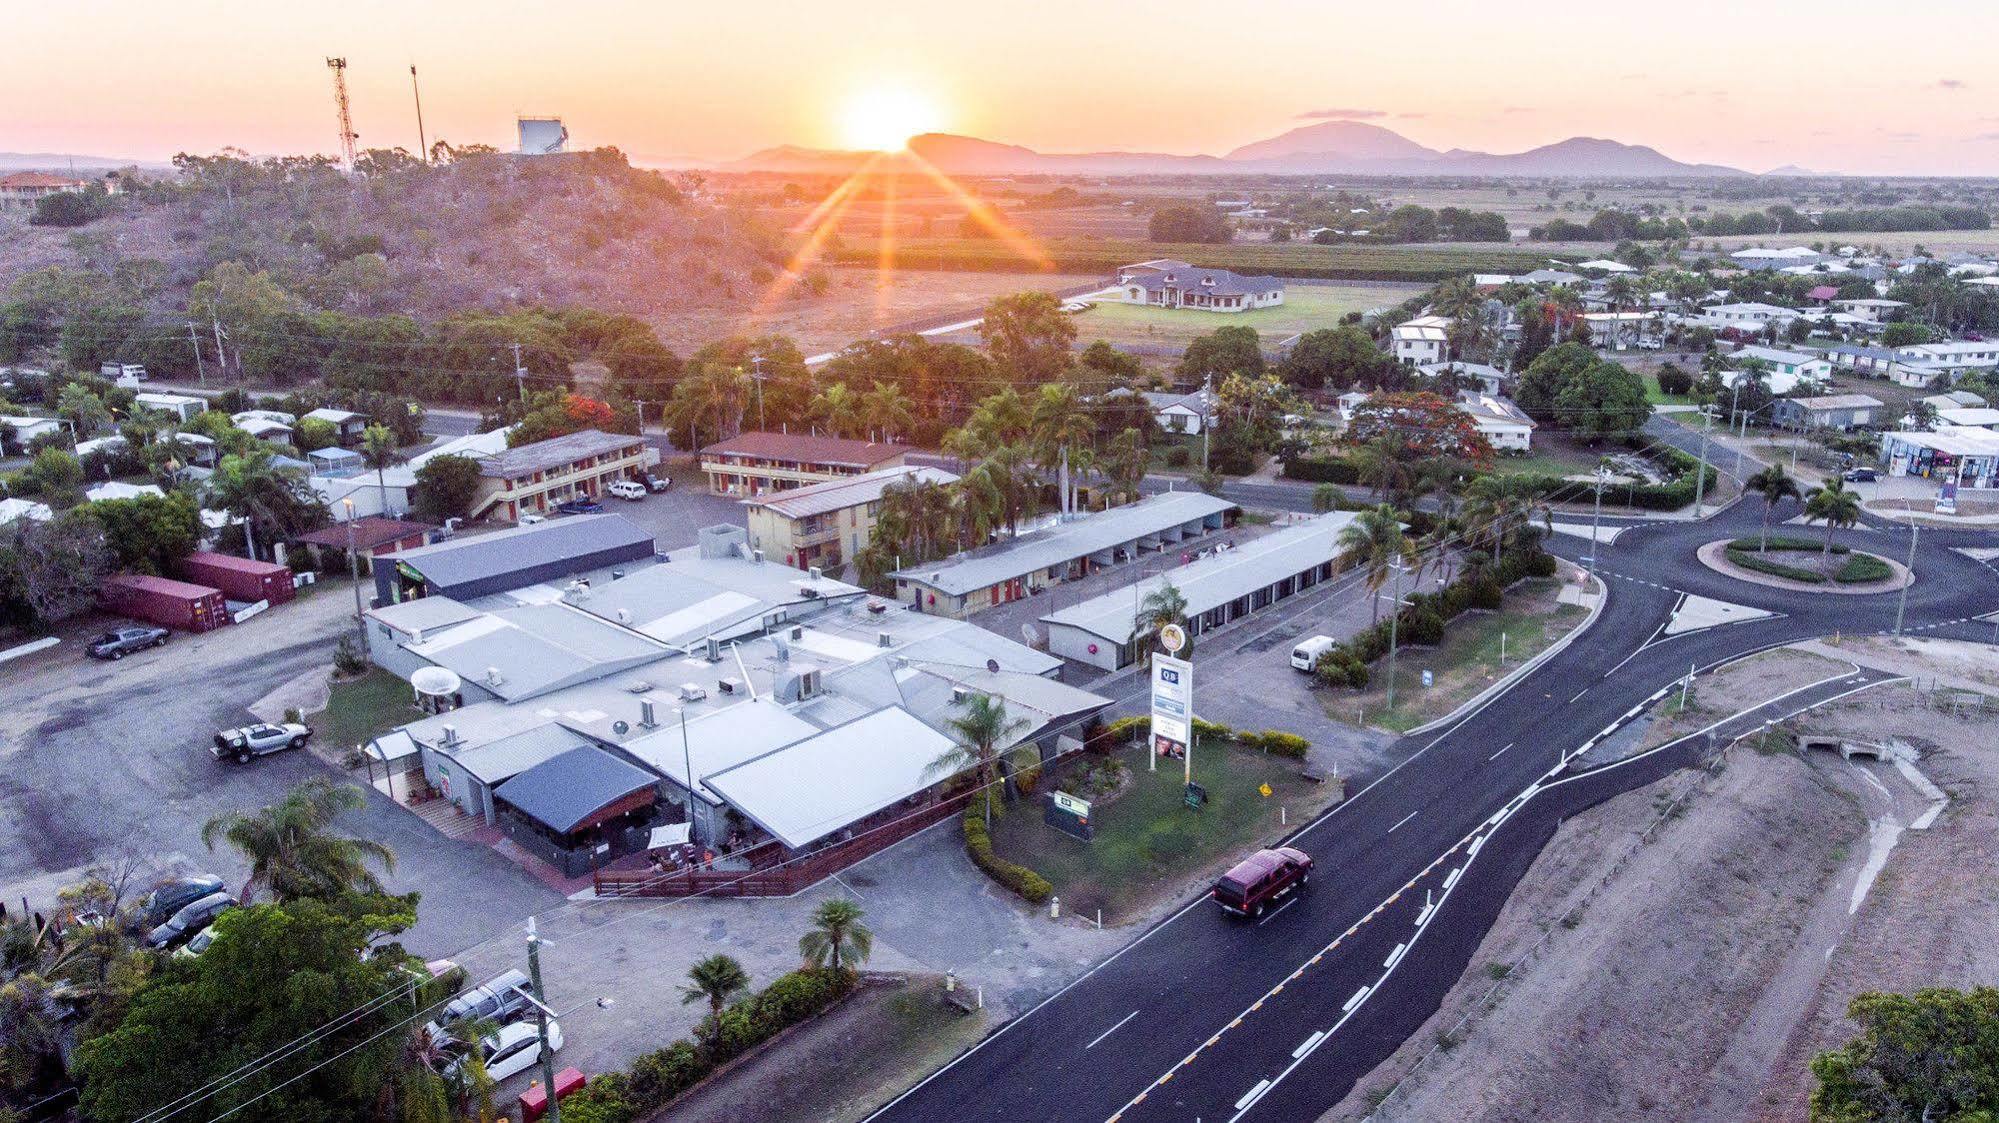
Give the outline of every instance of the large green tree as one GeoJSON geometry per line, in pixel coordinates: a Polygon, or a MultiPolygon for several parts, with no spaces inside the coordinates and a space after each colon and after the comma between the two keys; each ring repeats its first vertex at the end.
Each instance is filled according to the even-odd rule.
{"type": "Polygon", "coordinates": [[[1391,360],[1377,347],[1368,333],[1356,325],[1348,324],[1336,328],[1320,329],[1303,333],[1276,368],[1287,383],[1307,389],[1329,388],[1344,390],[1356,385],[1378,385],[1391,360]]]}
{"type": "Polygon", "coordinates": [[[396,860],[391,849],[379,841],[337,835],[330,828],[339,816],[364,806],[362,790],[352,785],[336,785],[319,776],[296,785],[281,801],[249,813],[238,812],[216,816],[203,825],[203,842],[211,849],[224,840],[251,864],[250,878],[244,894],[261,887],[283,902],[305,898],[336,899],[351,893],[379,894],[382,886],[369,866],[372,862],[392,871],[396,860]]]}
{"type": "Polygon", "coordinates": [[[1877,1121],[1956,1121],[1974,1123],[1999,1118],[1999,989],[1981,986],[1968,992],[1941,988],[1925,989],[1911,995],[1863,993],[1850,1002],[1847,1016],[1862,1027],[1860,1035],[1844,1047],[1819,1053],[1810,1063],[1817,1085],[1810,1097],[1811,1119],[1818,1123],[1873,1123],[1877,1121]]]}
{"type": "Polygon", "coordinates": [[[1178,367],[1178,373],[1182,379],[1214,378],[1218,380],[1230,374],[1261,376],[1266,368],[1259,338],[1253,327],[1233,325],[1220,328],[1196,338],[1189,344],[1178,367]]]}
{"type": "Polygon", "coordinates": [[[1000,297],[989,303],[977,329],[991,357],[1005,375],[1017,382],[1038,384],[1056,379],[1071,365],[1070,348],[1078,334],[1073,319],[1062,311],[1061,302],[1050,293],[1029,291],[1000,297]]]}
{"type": "Polygon", "coordinates": [[[197,504],[189,493],[176,491],[161,496],[141,495],[130,498],[101,500],[84,505],[78,510],[98,523],[120,569],[160,575],[171,574],[175,563],[195,549],[202,533],[197,504]]]}
{"type": "Polygon", "coordinates": [[[416,487],[412,502],[414,511],[419,518],[440,524],[454,517],[469,517],[471,505],[479,489],[481,476],[478,460],[462,455],[443,455],[425,461],[415,472],[416,487]]]}
{"type": "Polygon", "coordinates": [[[1621,364],[1610,360],[1601,360],[1571,377],[1555,397],[1554,408],[1559,424],[1580,440],[1593,444],[1608,438],[1623,438],[1635,434],[1651,412],[1642,377],[1621,364]]]}
{"type": "Polygon", "coordinates": [[[1202,202],[1164,206],[1152,212],[1148,224],[1148,236],[1151,241],[1168,243],[1219,244],[1230,242],[1233,236],[1233,228],[1214,205],[1202,202]]]}

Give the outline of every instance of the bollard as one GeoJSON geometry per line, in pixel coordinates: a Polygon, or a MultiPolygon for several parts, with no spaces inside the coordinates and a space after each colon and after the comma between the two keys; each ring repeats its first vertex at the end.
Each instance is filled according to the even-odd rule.
{"type": "Polygon", "coordinates": [[[1101,930],[1102,926],[1101,908],[1096,909],[1096,926],[1098,930],[1101,930]]]}
{"type": "Polygon", "coordinates": [[[981,984],[976,991],[976,1008],[983,1010],[983,987],[981,984]]]}
{"type": "Polygon", "coordinates": [[[1285,806],[1280,806],[1280,826],[1288,826],[1288,810],[1285,806]]]}
{"type": "Polygon", "coordinates": [[[955,992],[957,982],[955,974],[955,971],[947,971],[945,982],[945,990],[947,994],[955,992]]]}
{"type": "Polygon", "coordinates": [[[1059,919],[1060,911],[1060,901],[1059,896],[1051,896],[1049,906],[1049,916],[1050,920],[1059,919]]]}

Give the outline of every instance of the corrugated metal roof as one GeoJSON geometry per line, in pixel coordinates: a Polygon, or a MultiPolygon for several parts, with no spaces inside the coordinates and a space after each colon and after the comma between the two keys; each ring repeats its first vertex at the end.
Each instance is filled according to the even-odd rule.
{"type": "Polygon", "coordinates": [[[928,482],[941,484],[954,482],[960,477],[938,468],[906,465],[775,493],[751,501],[749,505],[767,508],[787,518],[799,519],[878,501],[887,486],[928,482]]]}
{"type": "Polygon", "coordinates": [[[1136,607],[1144,597],[1170,581],[1186,600],[1188,617],[1196,616],[1335,558],[1339,553],[1338,535],[1356,516],[1351,512],[1333,512],[1245,543],[1235,549],[1198,560],[1131,587],[1108,593],[1041,618],[1044,624],[1074,627],[1115,643],[1126,643],[1133,637],[1136,607]]]}
{"type": "Polygon", "coordinates": [[[542,523],[428,545],[384,556],[391,561],[408,563],[435,585],[453,586],[532,568],[584,557],[603,551],[652,542],[652,534],[616,513],[565,517],[542,523]]]}
{"type": "Polygon", "coordinates": [[[481,615],[480,611],[445,596],[433,596],[379,606],[368,610],[369,616],[394,629],[405,632],[429,630],[464,622],[481,615]]]}
{"type": "Polygon", "coordinates": [[[884,709],[707,777],[707,785],[790,848],[800,848],[929,787],[937,778],[931,771],[933,764],[952,749],[954,742],[899,706],[884,709]]]}
{"type": "Polygon", "coordinates": [[[494,791],[495,796],[558,833],[566,833],[589,824],[595,814],[618,800],[656,785],[657,777],[593,745],[571,749],[511,778],[494,791]]]}
{"type": "Polygon", "coordinates": [[[438,751],[445,753],[475,777],[490,786],[503,783],[517,775],[573,749],[594,744],[591,740],[556,723],[551,722],[475,747],[453,749],[439,745],[438,751]]]}
{"type": "Polygon", "coordinates": [[[1236,508],[1235,502],[1201,492],[1186,491],[1154,495],[1140,501],[935,562],[896,571],[893,575],[955,596],[1018,578],[1236,508]]]}
{"type": "Polygon", "coordinates": [[[909,451],[908,446],[823,436],[752,431],[705,447],[699,451],[702,456],[743,457],[869,468],[909,451]]]}
{"type": "Polygon", "coordinates": [[[489,478],[514,479],[539,471],[566,466],[589,457],[604,455],[642,444],[642,438],[634,435],[613,434],[594,429],[586,429],[561,436],[508,449],[478,460],[480,475],[489,478]]]}

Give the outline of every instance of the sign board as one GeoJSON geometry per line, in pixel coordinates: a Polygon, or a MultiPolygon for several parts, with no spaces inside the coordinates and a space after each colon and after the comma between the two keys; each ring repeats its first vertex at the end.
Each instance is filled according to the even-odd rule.
{"type": "Polygon", "coordinates": [[[1044,823],[1062,832],[1086,841],[1092,840],[1094,832],[1090,817],[1090,802],[1064,792],[1056,791],[1048,794],[1044,807],[1044,823]]]}
{"type": "Polygon", "coordinates": [[[1184,754],[1191,738],[1193,668],[1190,662],[1170,656],[1154,655],[1152,668],[1151,723],[1155,750],[1170,756],[1184,754]]]}
{"type": "Polygon", "coordinates": [[[1423,687],[1428,688],[1432,686],[1434,681],[1432,669],[1423,669],[1421,673],[1421,682],[1423,687]]]}
{"type": "Polygon", "coordinates": [[[1258,791],[1264,797],[1269,798],[1275,790],[1266,782],[1259,786],[1258,791]]]}
{"type": "Polygon", "coordinates": [[[1957,510],[1957,499],[1958,485],[1954,480],[1943,483],[1937,495],[1934,509],[1936,513],[1947,514],[1955,514],[1957,510]]]}
{"type": "Polygon", "coordinates": [[[1183,627],[1179,624],[1169,623],[1160,628],[1160,643],[1170,654],[1177,655],[1186,646],[1187,636],[1183,627]]]}
{"type": "Polygon", "coordinates": [[[1188,807],[1198,810],[1205,806],[1209,798],[1206,789],[1198,783],[1188,782],[1185,787],[1185,802],[1188,807]]]}

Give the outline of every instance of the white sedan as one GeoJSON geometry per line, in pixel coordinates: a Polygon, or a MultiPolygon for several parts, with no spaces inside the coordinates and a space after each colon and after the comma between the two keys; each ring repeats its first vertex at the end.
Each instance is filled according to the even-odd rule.
{"type": "MultiPolygon", "coordinates": [[[[494,1082],[500,1082],[539,1063],[542,1054],[536,1023],[532,1019],[507,1025],[483,1040],[480,1045],[487,1075],[494,1082]]],[[[559,1023],[552,1020],[547,1024],[551,1052],[559,1051],[564,1043],[559,1023]]]]}

